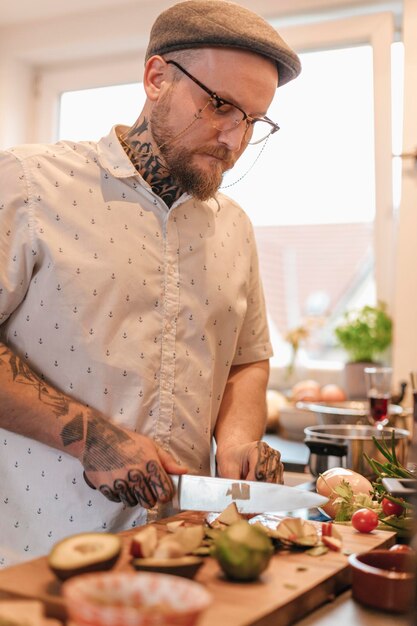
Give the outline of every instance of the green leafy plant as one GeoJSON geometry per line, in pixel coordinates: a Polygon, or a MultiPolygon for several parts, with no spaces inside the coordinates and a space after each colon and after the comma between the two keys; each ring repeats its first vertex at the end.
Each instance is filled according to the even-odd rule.
{"type": "Polygon", "coordinates": [[[344,349],[352,362],[374,362],[377,356],[390,346],[392,339],[392,320],[386,311],[386,306],[382,303],[378,303],[378,306],[374,306],[366,305],[359,309],[346,312],[340,325],[336,327],[334,331],[338,342],[344,349]]]}

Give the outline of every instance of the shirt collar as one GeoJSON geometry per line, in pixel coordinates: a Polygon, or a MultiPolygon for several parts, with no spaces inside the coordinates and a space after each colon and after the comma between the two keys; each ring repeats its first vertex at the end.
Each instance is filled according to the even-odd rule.
{"type": "MultiPolygon", "coordinates": [[[[99,140],[97,148],[98,150],[98,159],[102,167],[107,170],[110,174],[116,178],[137,177],[142,184],[150,189],[149,185],[138,172],[130,160],[122,146],[118,138],[117,130],[120,130],[129,128],[121,125],[114,125],[109,134],[99,140]]],[[[173,203],[172,209],[193,198],[188,194],[185,193],[173,203]]],[[[215,196],[207,202],[215,213],[219,211],[221,207],[218,200],[215,196]]]]}
{"type": "Polygon", "coordinates": [[[98,159],[103,168],[107,170],[114,178],[137,177],[138,173],[136,169],[128,157],[121,144],[117,136],[116,130],[123,127],[113,126],[109,134],[98,141],[98,159]]]}

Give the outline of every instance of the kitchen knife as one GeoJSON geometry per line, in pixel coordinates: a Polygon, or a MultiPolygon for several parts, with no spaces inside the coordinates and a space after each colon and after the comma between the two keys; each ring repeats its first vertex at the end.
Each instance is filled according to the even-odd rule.
{"type": "Polygon", "coordinates": [[[316,507],[327,503],[328,499],[318,494],[288,486],[271,483],[199,476],[186,474],[181,476],[175,475],[170,476],[177,490],[176,498],[179,510],[191,510],[221,512],[234,501],[240,513],[283,512],[316,507]]]}

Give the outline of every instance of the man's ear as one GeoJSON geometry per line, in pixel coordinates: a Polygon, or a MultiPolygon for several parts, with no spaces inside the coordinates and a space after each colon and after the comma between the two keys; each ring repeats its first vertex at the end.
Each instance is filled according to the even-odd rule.
{"type": "Polygon", "coordinates": [[[159,98],[163,84],[166,80],[166,74],[168,70],[168,66],[162,57],[158,55],[150,57],[146,63],[144,72],[143,83],[145,91],[149,100],[155,101],[159,98]]]}

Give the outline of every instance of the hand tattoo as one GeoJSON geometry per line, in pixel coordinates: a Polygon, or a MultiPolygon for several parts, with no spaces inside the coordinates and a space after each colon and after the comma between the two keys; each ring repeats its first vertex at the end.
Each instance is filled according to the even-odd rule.
{"type": "Polygon", "coordinates": [[[161,498],[165,501],[173,497],[173,488],[169,480],[163,477],[161,473],[161,469],[155,461],[149,461],[146,466],[147,474],[137,469],[133,469],[128,472],[128,480],[116,479],[113,483],[113,488],[105,484],[99,486],[99,490],[105,497],[114,502],[121,502],[131,507],[139,505],[145,508],[150,508],[154,506],[157,500],[161,498]]]}
{"type": "Polygon", "coordinates": [[[91,416],[88,420],[85,449],[83,461],[83,464],[86,471],[111,471],[115,469],[119,469],[128,465],[135,465],[143,460],[143,453],[140,448],[132,446],[133,442],[129,434],[104,418],[96,416],[91,416]]]}
{"type": "Polygon", "coordinates": [[[73,443],[83,440],[84,436],[84,425],[83,414],[81,413],[77,415],[65,425],[61,432],[61,436],[64,446],[67,446],[73,443]]]}
{"type": "Polygon", "coordinates": [[[283,473],[284,467],[280,460],[281,456],[279,452],[264,442],[257,442],[258,458],[255,469],[255,480],[271,482],[282,482],[283,473]]]}
{"type": "Polygon", "coordinates": [[[174,491],[172,484],[166,475],[163,469],[154,459],[147,462],[145,473],[136,466],[144,460],[144,452],[126,432],[100,416],[93,416],[89,418],[87,427],[86,442],[83,463],[85,469],[84,476],[87,483],[90,487],[95,488],[87,476],[85,472],[109,472],[125,468],[127,478],[116,478],[111,486],[105,483],[98,486],[98,490],[108,499],[114,502],[121,502],[128,506],[134,506],[138,504],[146,508],[150,508],[154,506],[157,500],[167,501],[173,497],[174,491]]]}

